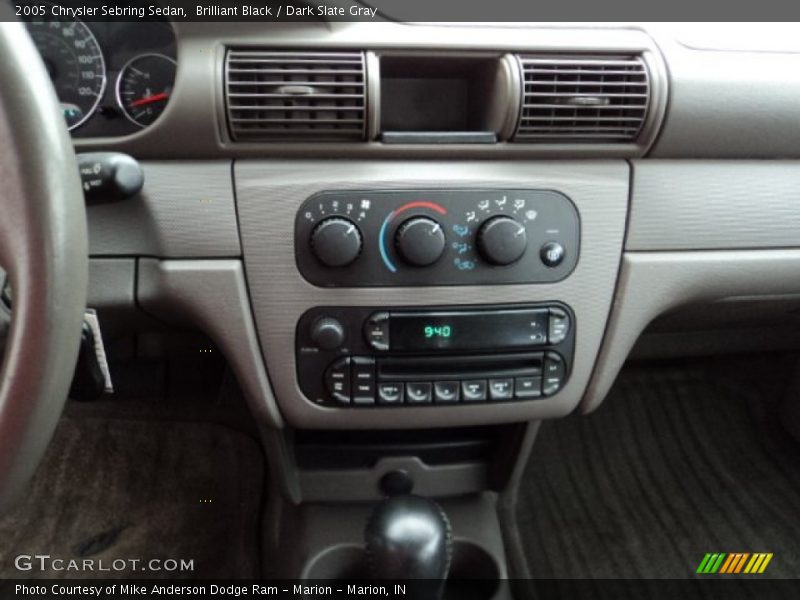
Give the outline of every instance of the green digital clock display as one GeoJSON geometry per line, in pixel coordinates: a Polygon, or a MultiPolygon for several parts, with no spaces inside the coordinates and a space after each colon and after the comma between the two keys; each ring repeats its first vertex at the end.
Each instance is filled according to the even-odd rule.
{"type": "Polygon", "coordinates": [[[450,338],[452,333],[452,329],[450,325],[425,325],[424,330],[425,338],[429,339],[434,338],[450,338]]]}

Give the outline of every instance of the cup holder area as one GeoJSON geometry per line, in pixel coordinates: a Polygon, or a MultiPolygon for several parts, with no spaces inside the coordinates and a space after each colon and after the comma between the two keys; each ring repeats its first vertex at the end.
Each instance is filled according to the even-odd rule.
{"type": "MultiPolygon", "coordinates": [[[[444,600],[493,600],[500,589],[500,568],[495,558],[480,546],[469,541],[455,540],[453,546],[453,557],[450,572],[444,595],[444,600]]],[[[364,549],[359,545],[339,545],[328,548],[314,556],[309,562],[302,577],[307,580],[362,580],[369,579],[369,574],[366,568],[364,549]]]]}

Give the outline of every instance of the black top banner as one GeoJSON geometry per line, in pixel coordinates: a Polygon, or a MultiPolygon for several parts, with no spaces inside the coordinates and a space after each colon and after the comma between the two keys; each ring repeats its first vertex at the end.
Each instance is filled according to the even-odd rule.
{"type": "Polygon", "coordinates": [[[761,0],[757,2],[745,2],[741,0],[438,0],[74,0],[48,1],[25,0],[0,0],[11,5],[10,16],[0,9],[0,20],[40,18],[44,19],[131,22],[164,18],[178,22],[297,22],[310,21],[373,22],[390,21],[506,24],[560,22],[592,23],[597,22],[700,21],[794,21],[800,19],[800,3],[795,0],[761,0]]]}

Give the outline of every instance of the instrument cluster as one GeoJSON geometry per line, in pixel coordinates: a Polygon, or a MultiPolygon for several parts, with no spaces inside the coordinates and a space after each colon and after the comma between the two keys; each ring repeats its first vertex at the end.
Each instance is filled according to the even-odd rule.
{"type": "Polygon", "coordinates": [[[51,77],[69,129],[74,138],[129,135],[153,124],[165,110],[171,96],[177,68],[176,39],[169,21],[155,20],[134,23],[112,22],[84,22],[76,19],[58,20],[30,17],[26,25],[51,77]]]}

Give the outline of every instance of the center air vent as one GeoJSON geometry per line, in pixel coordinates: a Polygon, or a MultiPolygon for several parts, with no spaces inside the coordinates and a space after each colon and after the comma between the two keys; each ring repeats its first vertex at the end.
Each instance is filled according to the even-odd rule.
{"type": "Polygon", "coordinates": [[[522,105],[517,129],[513,142],[566,143],[634,142],[642,129],[650,98],[650,81],[645,61],[640,56],[567,56],[525,55],[520,57],[524,87],[522,105]]]}
{"type": "Polygon", "coordinates": [[[360,141],[365,138],[366,86],[364,53],[358,52],[278,52],[251,50],[228,50],[226,62],[226,93],[228,124],[231,138],[238,141],[360,141]]]}

